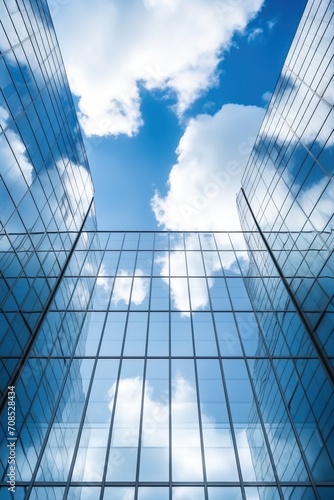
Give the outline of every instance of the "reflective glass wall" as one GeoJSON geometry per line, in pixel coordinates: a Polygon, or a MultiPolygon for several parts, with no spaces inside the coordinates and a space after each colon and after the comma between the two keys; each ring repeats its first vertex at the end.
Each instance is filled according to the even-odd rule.
{"type": "MultiPolygon", "coordinates": [[[[46,1],[32,1],[0,0],[0,272],[0,346],[2,355],[24,356],[37,329],[41,315],[53,291],[77,236],[89,211],[89,227],[94,228],[94,216],[92,204],[93,190],[88,164],[71,95],[46,1]]],[[[15,367],[3,367],[0,373],[1,389],[7,385],[8,377],[15,367]]]]}
{"type": "Polygon", "coordinates": [[[334,335],[333,297],[334,293],[333,228],[334,196],[333,181],[334,124],[333,103],[334,94],[333,65],[334,6],[331,0],[309,0],[272,97],[243,178],[244,190],[240,193],[238,201],[243,228],[267,231],[266,241],[283,274],[292,293],[298,303],[302,315],[324,358],[334,357],[334,335]]]}
{"type": "MultiPolygon", "coordinates": [[[[220,499],[328,498],[333,489],[333,394],[325,370],[294,307],[285,308],[284,290],[274,269],[268,267],[259,274],[241,233],[110,233],[82,232],[23,370],[16,383],[17,415],[17,498],[140,499],[220,499]]],[[[6,498],[6,475],[8,467],[4,456],[1,495],[6,498]]],[[[3,415],[2,434],[6,436],[7,418],[3,415]]],[[[266,251],[259,247],[258,256],[266,251]]]]}
{"type": "MultiPolygon", "coordinates": [[[[334,485],[333,394],[328,365],[332,327],[332,211],[331,178],[332,132],[331,33],[333,5],[327,1],[309,2],[249,162],[238,204],[245,233],[142,233],[96,232],[91,179],[72,100],[45,0],[0,2],[0,155],[0,267],[0,321],[3,389],[10,379],[16,386],[16,499],[85,499],[158,500],[285,499],[331,499],[334,485]]],[[[8,415],[6,406],[1,417],[0,498],[8,499],[8,415]]]]}

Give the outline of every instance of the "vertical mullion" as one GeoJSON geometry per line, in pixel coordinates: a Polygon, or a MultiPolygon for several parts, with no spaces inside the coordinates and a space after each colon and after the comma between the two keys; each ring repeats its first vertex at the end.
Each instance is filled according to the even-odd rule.
{"type": "Polygon", "coordinates": [[[168,231],[168,251],[167,249],[168,257],[168,298],[169,310],[168,314],[169,320],[169,353],[168,366],[169,374],[168,372],[169,381],[168,379],[169,389],[169,426],[169,500],[172,500],[172,437],[172,385],[171,374],[172,364],[171,351],[172,353],[171,344],[171,327],[172,315],[171,311],[172,303],[171,294],[170,257],[170,234],[168,231]]]}
{"type": "MultiPolygon", "coordinates": [[[[134,275],[137,261],[139,245],[140,238],[138,237],[135,260],[134,265],[134,269],[130,289],[129,300],[127,309],[126,314],[126,318],[124,328],[124,332],[120,356],[119,357],[119,364],[116,383],[113,407],[108,439],[107,442],[106,460],[105,460],[100,497],[100,500],[104,499],[103,498],[106,480],[107,471],[110,452],[113,429],[114,419],[118,396],[118,391],[123,360],[127,328],[129,316],[134,280],[134,275]]],[[[117,265],[115,272],[115,282],[116,279],[120,262],[124,245],[125,239],[127,233],[124,233],[119,257],[117,265]]],[[[111,301],[111,294],[110,299],[111,301]]]]}
{"type": "MultiPolygon", "coordinates": [[[[205,500],[208,500],[207,480],[205,460],[204,445],[203,435],[202,420],[200,404],[199,389],[198,376],[197,363],[196,359],[197,355],[195,343],[193,321],[193,314],[191,300],[188,267],[186,250],[185,239],[185,233],[182,234],[183,240],[183,250],[185,258],[185,262],[187,279],[188,295],[190,314],[190,320],[192,340],[193,350],[193,360],[195,379],[195,385],[197,402],[198,418],[201,452],[204,489],[205,500]]],[[[203,276],[200,277],[203,279],[203,276]]]]}
{"type": "MultiPolygon", "coordinates": [[[[148,306],[147,323],[146,331],[145,354],[144,360],[143,379],[141,401],[141,408],[139,425],[138,444],[137,462],[136,469],[135,500],[137,500],[138,496],[139,478],[141,456],[142,434],[143,423],[144,405],[146,382],[147,355],[148,351],[148,342],[150,319],[151,305],[152,283],[153,268],[154,262],[154,240],[153,246],[150,277],[149,296],[148,306]]],[[[139,251],[139,244],[138,242],[137,255],[139,251]]],[[[134,271],[135,274],[135,268],[134,271]]]]}
{"type": "MultiPolygon", "coordinates": [[[[121,370],[122,359],[122,355],[124,348],[126,327],[127,323],[127,318],[126,318],[123,337],[121,352],[119,357],[116,357],[119,359],[119,363],[116,382],[115,388],[114,405],[113,403],[112,413],[110,421],[110,425],[106,448],[105,462],[103,467],[103,471],[101,484],[100,499],[102,500],[104,493],[106,479],[108,459],[109,458],[110,450],[111,438],[112,434],[115,411],[117,401],[118,389],[119,382],[121,370]]],[[[108,312],[110,308],[110,304],[118,270],[121,259],[126,233],[123,233],[123,237],[120,250],[119,251],[119,255],[115,270],[114,282],[112,290],[110,294],[108,309],[106,313],[106,321],[108,316],[108,312]]]]}
{"type": "MultiPolygon", "coordinates": [[[[223,386],[225,397],[227,412],[229,420],[232,440],[237,469],[238,473],[242,496],[243,500],[246,500],[246,498],[240,461],[239,455],[235,433],[232,416],[232,413],[229,400],[226,382],[224,373],[224,369],[221,362],[222,358],[214,316],[213,311],[206,270],[201,242],[201,239],[199,238],[202,260],[204,269],[211,312],[214,332],[216,344],[218,355],[219,365],[223,386]]],[[[213,232],[213,237],[222,273],[222,278],[219,278],[225,281],[224,282],[227,291],[227,286],[225,274],[223,270],[223,266],[221,261],[215,236],[213,232]]],[[[232,305],[231,300],[229,294],[228,296],[229,300],[231,309],[232,311],[232,305]]]]}

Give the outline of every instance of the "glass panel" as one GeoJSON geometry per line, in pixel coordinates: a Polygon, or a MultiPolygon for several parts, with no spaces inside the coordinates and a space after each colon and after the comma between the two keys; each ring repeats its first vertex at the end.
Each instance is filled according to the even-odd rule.
{"type": "Polygon", "coordinates": [[[169,488],[167,487],[139,487],[138,492],[138,500],[169,500],[169,488]]]}
{"type": "Polygon", "coordinates": [[[151,312],[149,318],[149,324],[148,347],[148,356],[169,356],[169,317],[168,313],[160,312],[151,312]]]}
{"type": "Polygon", "coordinates": [[[141,481],[168,481],[169,475],[169,371],[168,360],[148,360],[146,368],[146,380],[145,384],[141,447],[140,462],[140,475],[139,477],[141,481]]]}
{"type": "Polygon", "coordinates": [[[208,290],[206,278],[189,278],[190,297],[191,301],[191,307],[193,311],[200,310],[204,310],[209,308],[209,303],[208,290]]]}
{"type": "Polygon", "coordinates": [[[245,481],[254,480],[273,480],[273,474],[267,450],[259,417],[244,361],[242,360],[231,360],[223,359],[223,365],[228,395],[239,455],[242,472],[243,477],[245,481]]]}
{"type": "Polygon", "coordinates": [[[103,499],[106,500],[134,500],[135,490],[133,487],[111,487],[107,486],[109,487],[105,487],[104,492],[103,499]]]}
{"type": "MultiPolygon", "coordinates": [[[[279,493],[278,488],[272,487],[246,487],[245,489],[246,499],[249,500],[258,500],[267,499],[278,500],[281,498],[279,493]]],[[[287,496],[287,498],[292,498],[288,496],[287,496]]],[[[285,495],[284,498],[286,498],[285,495]]]]}
{"type": "Polygon", "coordinates": [[[208,491],[209,500],[241,500],[242,496],[240,488],[236,487],[210,487],[209,486],[208,491]]]}
{"type": "Polygon", "coordinates": [[[200,436],[199,431],[198,404],[193,360],[172,360],[172,462],[172,473],[173,481],[203,481],[203,474],[200,436]]]}
{"type": "Polygon", "coordinates": [[[98,361],[94,375],[94,379],[87,408],[82,430],[73,473],[72,477],[72,481],[101,481],[103,472],[101,465],[105,463],[106,449],[108,439],[111,414],[113,408],[111,398],[111,394],[115,393],[116,380],[118,369],[118,360],[103,360],[98,361]]]}
{"type": "Polygon", "coordinates": [[[170,278],[170,285],[172,302],[172,306],[174,310],[185,311],[190,311],[189,300],[188,283],[186,278],[170,278]]]}
{"type": "Polygon", "coordinates": [[[152,278],[151,301],[151,310],[169,310],[169,278],[164,279],[156,278],[152,278]]]}
{"type": "Polygon", "coordinates": [[[200,313],[193,313],[192,316],[194,335],[196,356],[217,356],[217,348],[214,328],[212,316],[211,312],[209,313],[202,312],[200,313]]]}
{"type": "MultiPolygon", "coordinates": [[[[84,487],[70,487],[69,490],[68,494],[69,498],[74,498],[80,500],[93,500],[99,497],[101,489],[98,487],[86,486],[82,486],[84,487]]],[[[50,497],[45,497],[48,498],[50,497]]]]}
{"type": "Polygon", "coordinates": [[[238,477],[235,456],[227,410],[225,397],[219,361],[211,359],[209,360],[197,360],[198,379],[199,391],[201,406],[201,417],[203,432],[206,472],[208,481],[237,481],[238,477]]]}
{"type": "Polygon", "coordinates": [[[135,481],[136,473],[140,417],[143,386],[143,368],[144,362],[142,359],[135,360],[123,359],[118,387],[114,387],[109,393],[111,400],[111,404],[115,405],[111,444],[108,460],[107,480],[118,481],[135,481]]]}
{"type": "Polygon", "coordinates": [[[182,487],[173,487],[172,494],[172,499],[175,500],[204,500],[205,498],[204,489],[200,487],[197,487],[186,486],[182,487]]]}
{"type": "Polygon", "coordinates": [[[81,327],[81,334],[76,350],[75,354],[78,356],[92,356],[96,355],[96,354],[100,340],[105,318],[105,313],[87,313],[84,321],[81,327]]]}
{"type": "Polygon", "coordinates": [[[146,349],[147,325],[148,316],[147,312],[130,312],[128,318],[125,341],[124,350],[124,356],[144,356],[146,349]]]}
{"type": "Polygon", "coordinates": [[[171,313],[171,356],[193,356],[193,346],[191,325],[189,316],[184,315],[177,313],[171,313]]]}
{"type": "Polygon", "coordinates": [[[214,313],[214,318],[216,327],[219,346],[221,355],[230,357],[235,356],[242,356],[242,351],[239,338],[238,330],[237,330],[233,314],[225,312],[227,313],[214,313]]]}
{"type": "Polygon", "coordinates": [[[107,316],[106,323],[104,329],[103,337],[100,350],[100,354],[104,356],[118,356],[120,355],[124,337],[126,317],[126,313],[120,312],[110,312],[107,316]]]}
{"type": "MultiPolygon", "coordinates": [[[[65,487],[34,487],[31,492],[30,497],[33,500],[43,500],[46,498],[52,500],[56,500],[63,497],[65,491],[65,487]]],[[[15,498],[17,498],[17,494],[18,492],[16,490],[15,494],[15,498]]],[[[22,499],[24,498],[22,495],[22,499]]]]}
{"type": "Polygon", "coordinates": [[[47,443],[37,475],[37,480],[50,481],[66,481],[70,467],[81,420],[85,401],[89,390],[90,381],[93,365],[93,360],[78,359],[74,359],[67,377],[66,382],[54,421],[51,427],[47,443]]]}

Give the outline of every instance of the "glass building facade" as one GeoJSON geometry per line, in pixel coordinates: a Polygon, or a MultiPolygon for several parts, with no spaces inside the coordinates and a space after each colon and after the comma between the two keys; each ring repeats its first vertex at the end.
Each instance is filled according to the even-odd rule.
{"type": "MultiPolygon", "coordinates": [[[[334,407],[332,387],[311,340],[296,310],[279,307],[287,293],[273,266],[260,273],[253,263],[267,251],[260,248],[258,258],[252,258],[240,233],[120,233],[82,232],[16,385],[17,415],[16,469],[17,498],[34,498],[178,499],[329,498],[333,482],[332,418],[334,407]],[[249,298],[261,297],[256,307],[249,298]]],[[[5,450],[7,418],[6,411],[2,420],[5,450]]],[[[4,475],[8,472],[5,454],[3,464],[4,475]]]]}
{"type": "MultiPolygon", "coordinates": [[[[303,15],[274,92],[243,177],[243,189],[238,198],[242,227],[247,230],[268,231],[265,244],[271,252],[302,317],[332,378],[333,376],[334,339],[333,278],[334,270],[333,249],[334,245],[333,232],[334,115],[333,111],[334,95],[333,66],[334,8],[332,0],[309,1],[303,15]]],[[[249,241],[250,248],[256,248],[259,240],[249,241]]]]}
{"type": "Polygon", "coordinates": [[[244,232],[97,232],[91,179],[79,128],[46,2],[1,2],[0,141],[1,225],[0,229],[2,400],[0,443],[0,499],[222,500],[332,499],[334,490],[334,400],[331,355],[333,272],[331,265],[333,200],[330,195],[331,113],[332,2],[309,1],[249,160],[238,202],[244,232]],[[15,435],[10,434],[8,396],[7,385],[15,386],[15,435]],[[15,493],[9,491],[11,475],[15,474],[15,493]],[[11,461],[15,449],[14,469],[11,461]]]}
{"type": "MultiPolygon", "coordinates": [[[[24,359],[30,349],[48,303],[51,298],[70,252],[84,224],[93,229],[95,225],[93,202],[93,189],[82,139],[62,60],[47,5],[45,1],[7,1],[0,1],[0,260],[0,339],[1,353],[24,359]]],[[[1,361],[0,384],[2,397],[15,368],[14,357],[11,363],[1,361]]]]}

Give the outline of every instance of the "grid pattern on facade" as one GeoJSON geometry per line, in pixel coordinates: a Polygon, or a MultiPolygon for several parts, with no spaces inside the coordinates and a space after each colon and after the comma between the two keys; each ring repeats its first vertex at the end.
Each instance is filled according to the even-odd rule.
{"type": "Polygon", "coordinates": [[[326,498],[333,476],[333,459],[331,447],[333,398],[330,383],[296,311],[280,309],[273,303],[279,287],[270,283],[280,279],[269,274],[261,277],[250,259],[241,233],[107,233],[83,232],[16,386],[20,407],[17,448],[18,494],[30,498],[54,497],[142,499],[165,498],[185,499],[256,498],[326,498]],[[252,301],[252,292],[260,287],[262,300],[252,301]]]}
{"type": "Polygon", "coordinates": [[[270,247],[276,244],[275,257],[297,301],[325,356],[334,356],[333,336],[334,330],[333,303],[334,284],[333,249],[333,152],[334,148],[333,95],[333,36],[334,32],[333,13],[333,2],[329,0],[308,2],[273,95],[243,177],[244,192],[239,195],[239,205],[243,228],[250,230],[255,229],[255,219],[262,231],[273,232],[266,238],[270,247]],[[282,233],[286,235],[283,240],[275,241],[282,233]],[[254,216],[248,211],[247,202],[250,206],[254,216]]]}
{"type": "MultiPolygon", "coordinates": [[[[1,203],[0,224],[0,310],[1,352],[23,355],[33,336],[38,320],[37,311],[43,310],[55,284],[55,276],[59,276],[76,238],[74,231],[79,231],[92,202],[93,190],[88,164],[68,83],[46,1],[7,1],[0,3],[0,194],[1,203]],[[57,235],[45,234],[54,231],[72,231],[67,234],[57,235]]],[[[1,390],[7,385],[8,375],[14,365],[1,369],[1,390]]]]}
{"type": "MultiPolygon", "coordinates": [[[[330,499],[334,488],[334,400],[328,364],[333,353],[333,208],[333,79],[333,1],[309,1],[272,98],[245,173],[238,202],[244,233],[96,232],[92,184],[77,119],[46,1],[6,0],[0,3],[0,221],[0,300],[1,384],[16,387],[16,499],[212,500],[330,499]]],[[[8,488],[8,455],[1,452],[0,497],[12,498],[8,488]]],[[[7,412],[2,412],[0,450],[7,450],[7,412]]]]}

